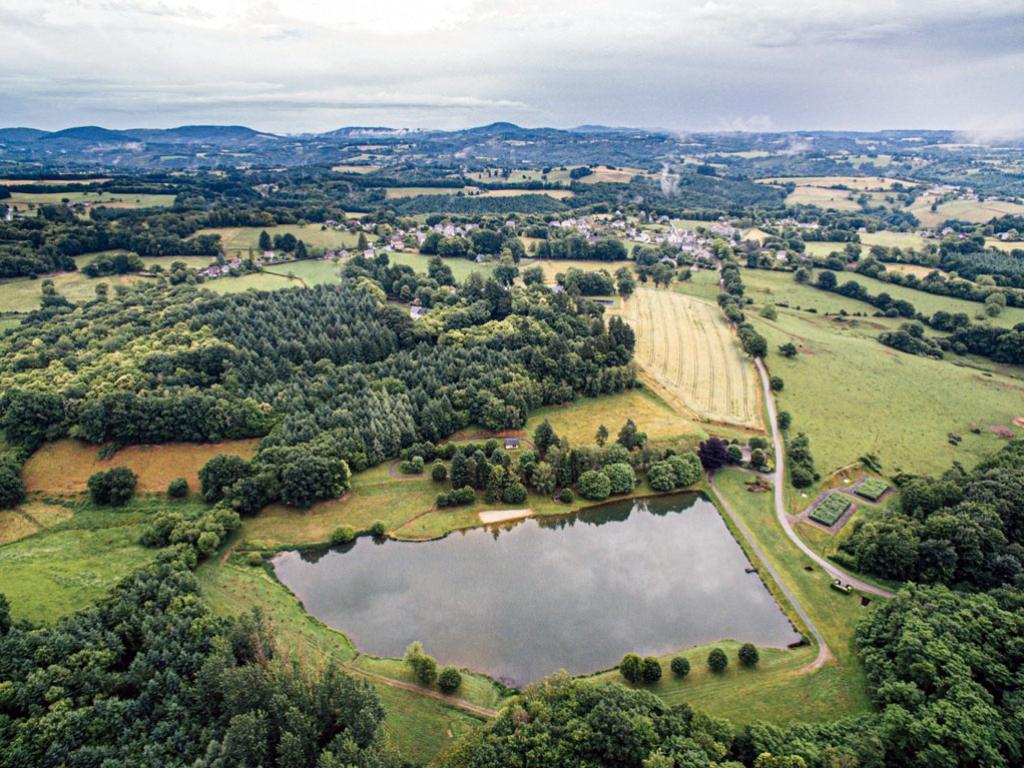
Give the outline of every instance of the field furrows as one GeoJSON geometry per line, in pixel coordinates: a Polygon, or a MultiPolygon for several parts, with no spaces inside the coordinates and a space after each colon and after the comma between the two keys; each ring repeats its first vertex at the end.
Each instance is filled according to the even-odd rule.
{"type": "Polygon", "coordinates": [[[715,306],[682,294],[666,291],[641,289],[625,303],[621,313],[637,334],[636,358],[651,384],[674,406],[706,420],[754,428],[762,427],[754,372],[750,362],[743,357],[735,337],[715,306]]]}

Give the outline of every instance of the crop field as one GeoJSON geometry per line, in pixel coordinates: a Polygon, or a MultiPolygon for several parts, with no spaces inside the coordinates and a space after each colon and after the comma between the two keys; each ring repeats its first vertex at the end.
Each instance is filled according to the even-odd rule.
{"type": "Polygon", "coordinates": [[[218,234],[221,238],[221,247],[227,253],[233,255],[246,254],[250,251],[259,252],[258,240],[261,232],[266,231],[272,238],[276,235],[290,234],[306,243],[307,247],[316,250],[346,248],[354,248],[358,241],[358,234],[351,233],[346,230],[324,229],[318,223],[304,225],[282,225],[267,227],[239,227],[211,228],[200,230],[197,235],[218,234]]]}
{"type": "Polygon", "coordinates": [[[16,312],[23,313],[38,309],[41,296],[42,279],[53,279],[56,291],[75,304],[95,298],[95,287],[100,283],[106,283],[112,289],[118,285],[128,286],[151,278],[135,274],[115,275],[93,279],[80,272],[68,272],[48,275],[38,279],[22,278],[14,278],[0,281],[0,312],[16,312]]]}
{"type": "Polygon", "coordinates": [[[173,205],[175,194],[154,194],[95,192],[77,192],[69,191],[38,193],[27,193],[14,191],[7,202],[13,205],[16,209],[23,210],[42,204],[60,204],[66,200],[71,204],[87,203],[117,208],[133,208],[166,207],[173,205]]]}
{"type": "Polygon", "coordinates": [[[826,526],[833,526],[851,506],[852,500],[848,495],[834,491],[816,505],[810,515],[811,519],[826,526]]]}
{"type": "Polygon", "coordinates": [[[37,532],[51,527],[70,518],[73,513],[71,509],[59,504],[52,504],[42,501],[27,501],[12,509],[0,510],[0,546],[17,541],[37,532]]]}
{"type": "Polygon", "coordinates": [[[754,429],[762,428],[760,401],[754,367],[741,351],[737,340],[717,306],[674,292],[642,288],[622,306],[620,314],[637,332],[636,358],[656,392],[671,405],[702,419],[754,429]]]}
{"type": "Polygon", "coordinates": [[[163,493],[172,479],[185,476],[192,492],[199,490],[198,471],[212,457],[221,453],[238,455],[249,460],[255,452],[259,438],[204,444],[173,443],[158,445],[136,445],[123,448],[110,458],[101,460],[98,456],[99,447],[71,439],[64,439],[45,444],[33,454],[25,464],[22,475],[28,492],[45,492],[51,494],[68,494],[84,492],[89,475],[118,466],[127,466],[139,476],[137,491],[163,493]]]}
{"type": "Polygon", "coordinates": [[[915,215],[924,227],[935,227],[947,220],[954,219],[978,224],[987,222],[993,218],[1011,214],[1018,215],[1024,214],[1024,205],[998,200],[987,200],[983,201],[966,199],[951,200],[940,204],[935,212],[930,209],[936,199],[930,196],[921,196],[907,210],[915,215]]]}

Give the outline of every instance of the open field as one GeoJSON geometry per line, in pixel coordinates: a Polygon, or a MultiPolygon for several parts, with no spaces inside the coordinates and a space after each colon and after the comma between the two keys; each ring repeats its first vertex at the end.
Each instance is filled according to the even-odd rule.
{"type": "MultiPolygon", "coordinates": [[[[222,563],[218,560],[207,562],[197,572],[205,597],[216,612],[225,615],[236,615],[258,607],[271,623],[279,646],[293,658],[317,666],[329,660],[348,665],[356,656],[356,650],[343,634],[330,629],[306,613],[291,593],[263,569],[243,565],[231,558],[222,563]]],[[[426,763],[456,738],[479,725],[479,720],[442,702],[417,693],[373,682],[387,711],[385,730],[390,741],[401,750],[404,757],[426,763]]],[[[483,687],[478,678],[466,678],[466,688],[475,692],[483,687]]]]}
{"type": "MultiPolygon", "coordinates": [[[[779,407],[793,415],[791,434],[807,432],[817,469],[824,476],[870,452],[879,455],[886,475],[901,469],[912,472],[937,472],[946,469],[954,459],[970,466],[1004,442],[989,431],[990,424],[1012,425],[1014,417],[1024,415],[1024,382],[1007,376],[956,365],[952,360],[936,360],[899,353],[879,343],[875,337],[883,325],[872,320],[832,318],[779,307],[777,321],[769,321],[750,311],[751,322],[768,339],[769,353],[766,362],[772,374],[783,378],[786,388],[777,395],[779,407]],[[801,350],[798,356],[788,360],[777,353],[778,345],[792,341],[801,350]],[[948,443],[947,433],[961,434],[963,440],[957,448],[948,443]],[[970,432],[977,425],[980,435],[970,432]]],[[[757,307],[764,303],[765,293],[748,290],[757,307]]]]}
{"type": "Polygon", "coordinates": [[[991,237],[987,237],[985,241],[987,247],[995,248],[1002,251],[1009,252],[1016,250],[1020,250],[1024,251],[1024,241],[1004,241],[991,237]]]}
{"type": "Polygon", "coordinates": [[[614,277],[615,271],[624,266],[632,266],[632,261],[620,261],[608,262],[589,260],[562,260],[536,259],[528,261],[524,261],[519,265],[521,270],[538,265],[543,269],[546,283],[552,285],[556,284],[556,275],[560,273],[566,273],[570,268],[574,268],[589,272],[604,270],[614,277]]]}
{"type": "Polygon", "coordinates": [[[996,200],[987,200],[983,201],[964,199],[950,200],[939,205],[935,212],[930,209],[936,198],[929,196],[921,196],[907,210],[915,215],[923,227],[935,227],[948,220],[955,219],[972,223],[986,223],[992,219],[1010,214],[1020,215],[1024,213],[1024,205],[996,200]]]}
{"type": "Polygon", "coordinates": [[[19,186],[42,185],[57,185],[74,186],[107,182],[111,179],[107,177],[97,177],[93,178],[69,179],[12,179],[4,178],[0,179],[0,186],[13,187],[19,186]]]}
{"type": "Polygon", "coordinates": [[[117,286],[128,286],[151,278],[135,274],[115,275],[99,278],[90,278],[81,272],[67,272],[50,274],[34,280],[29,278],[16,278],[0,280],[0,312],[28,312],[39,308],[42,280],[51,278],[57,291],[73,303],[78,303],[95,298],[95,288],[100,282],[105,283],[112,289],[117,286]]]}
{"type": "Polygon", "coordinates": [[[476,187],[466,186],[462,187],[390,187],[386,189],[385,195],[386,199],[399,199],[422,196],[441,195],[448,196],[462,194],[474,197],[516,197],[526,195],[544,195],[557,199],[572,197],[574,193],[570,190],[564,189],[532,189],[522,188],[492,189],[482,190],[476,187]]]}
{"type": "Polygon", "coordinates": [[[278,273],[267,271],[250,273],[238,276],[229,276],[206,281],[202,287],[220,294],[244,292],[251,289],[269,291],[287,288],[304,287],[303,281],[297,277],[293,279],[287,277],[287,270],[278,273]]]}
{"type": "MultiPolygon", "coordinates": [[[[464,258],[443,258],[443,262],[451,268],[454,278],[459,282],[463,281],[473,272],[478,272],[485,277],[491,273],[498,262],[486,262],[479,264],[472,260],[464,258]]],[[[418,273],[426,273],[431,256],[409,251],[396,251],[387,253],[390,262],[396,264],[404,264],[410,266],[418,273]]]]}
{"type": "Polygon", "coordinates": [[[124,508],[114,511],[86,507],[77,512],[71,518],[0,548],[0,592],[10,599],[13,618],[49,624],[68,614],[86,607],[102,597],[120,580],[155,557],[156,551],[143,548],[138,543],[146,515],[143,504],[132,502],[124,508]]]}
{"type": "Polygon", "coordinates": [[[762,427],[759,393],[753,366],[744,356],[732,331],[717,306],[675,292],[641,288],[622,306],[621,315],[637,332],[636,358],[658,394],[674,407],[693,414],[699,419],[757,429],[762,427]]]}
{"type": "Polygon", "coordinates": [[[105,471],[117,466],[127,466],[139,476],[137,491],[163,493],[172,479],[185,476],[193,493],[199,490],[198,471],[209,459],[218,454],[236,454],[248,459],[255,453],[260,438],[205,444],[173,443],[158,445],[136,445],[122,448],[111,459],[98,459],[99,447],[71,439],[65,439],[45,444],[33,454],[23,468],[22,474],[27,492],[45,492],[51,494],[84,493],[89,476],[98,471],[105,471]]]}
{"type": "Polygon", "coordinates": [[[905,187],[918,186],[917,182],[878,176],[805,176],[801,177],[774,177],[757,179],[757,182],[774,185],[781,185],[792,183],[800,187],[814,187],[826,189],[838,186],[846,186],[849,190],[864,191],[887,191],[892,189],[895,184],[900,183],[905,187]]]}
{"type": "Polygon", "coordinates": [[[115,208],[133,208],[166,207],[174,205],[175,194],[155,194],[95,192],[86,191],[80,192],[67,191],[39,193],[28,193],[14,191],[6,202],[21,210],[43,204],[60,204],[66,201],[70,204],[84,204],[103,205],[115,208]]]}
{"type": "Polygon", "coordinates": [[[826,257],[835,252],[843,253],[846,243],[842,242],[820,241],[810,241],[805,243],[805,252],[809,255],[817,257],[826,257]]]}
{"type": "Polygon", "coordinates": [[[381,166],[369,164],[344,164],[333,166],[330,170],[341,173],[348,173],[365,174],[374,172],[378,170],[381,166]]]}
{"type": "Polygon", "coordinates": [[[259,252],[259,236],[262,231],[266,231],[272,238],[277,235],[291,234],[306,243],[307,247],[316,251],[327,249],[352,248],[358,243],[358,235],[344,230],[324,228],[319,224],[302,224],[264,227],[237,227],[211,228],[198,231],[196,235],[216,234],[220,236],[222,250],[231,255],[247,254],[250,250],[255,254],[259,252]]]}
{"type": "Polygon", "coordinates": [[[0,510],[0,545],[9,544],[51,527],[70,518],[73,512],[70,508],[60,504],[52,504],[44,501],[33,500],[22,503],[15,508],[0,510]]]}
{"type": "Polygon", "coordinates": [[[865,232],[860,235],[861,243],[866,248],[875,245],[892,248],[897,247],[904,249],[913,249],[918,250],[924,247],[927,241],[919,234],[911,232],[901,232],[880,231],[872,233],[865,232]]]}
{"type": "MultiPolygon", "coordinates": [[[[180,261],[190,268],[203,269],[214,263],[214,258],[207,256],[148,256],[140,258],[147,268],[158,266],[168,271],[172,264],[180,261]]],[[[108,256],[130,252],[123,250],[110,250],[108,251],[94,252],[75,257],[75,262],[79,270],[102,256],[108,256]]],[[[106,280],[105,276],[95,280],[106,280]]]]}
{"type": "Polygon", "coordinates": [[[302,260],[264,266],[264,272],[271,274],[299,280],[307,286],[338,283],[340,279],[340,264],[333,260],[311,259],[302,260]]]}
{"type": "MultiPolygon", "coordinates": [[[[568,184],[573,181],[570,176],[571,170],[581,166],[567,166],[563,168],[553,168],[545,176],[540,169],[513,169],[507,177],[499,175],[488,175],[487,171],[466,173],[466,177],[475,182],[489,184],[511,184],[539,181],[568,184]]],[[[603,165],[596,165],[592,167],[593,173],[578,180],[583,183],[628,183],[635,175],[647,175],[643,170],[631,167],[619,167],[613,168],[603,165]]]]}

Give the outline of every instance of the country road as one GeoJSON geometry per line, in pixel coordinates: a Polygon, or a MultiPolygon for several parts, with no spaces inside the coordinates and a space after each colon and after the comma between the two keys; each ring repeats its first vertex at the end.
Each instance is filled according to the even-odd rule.
{"type": "Polygon", "coordinates": [[[784,448],[777,422],[777,414],[767,371],[761,359],[755,357],[755,363],[761,382],[768,414],[775,456],[775,467],[772,477],[774,488],[774,498],[776,517],[790,540],[806,555],[821,567],[831,576],[851,585],[860,591],[888,598],[894,597],[894,593],[868,583],[847,573],[813,551],[799,536],[793,528],[785,507],[784,491],[785,471],[784,463],[785,457],[784,448]]]}

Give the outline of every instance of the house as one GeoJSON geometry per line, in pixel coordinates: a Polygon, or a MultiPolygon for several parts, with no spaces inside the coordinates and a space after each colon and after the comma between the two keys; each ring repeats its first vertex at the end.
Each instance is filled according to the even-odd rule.
{"type": "Polygon", "coordinates": [[[422,318],[426,313],[426,308],[419,306],[414,305],[410,307],[410,317],[415,320],[422,318]]]}
{"type": "Polygon", "coordinates": [[[517,437],[506,437],[504,440],[504,450],[518,450],[520,447],[520,439],[517,437]]]}

